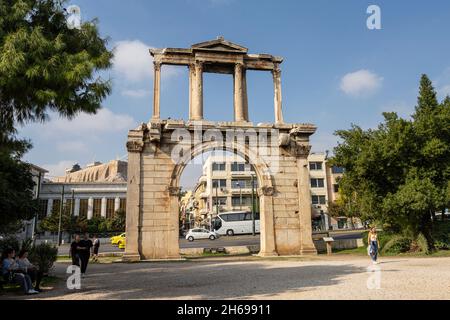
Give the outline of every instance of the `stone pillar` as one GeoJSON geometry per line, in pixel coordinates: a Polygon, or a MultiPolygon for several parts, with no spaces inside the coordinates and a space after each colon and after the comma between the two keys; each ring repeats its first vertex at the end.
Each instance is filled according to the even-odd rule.
{"type": "Polygon", "coordinates": [[[120,208],[120,198],[118,197],[115,198],[114,207],[114,212],[117,212],[120,208]]]}
{"type": "Polygon", "coordinates": [[[101,217],[106,218],[107,212],[106,213],[107,205],[107,201],[106,197],[103,197],[101,200],[101,217]]]}
{"type": "Polygon", "coordinates": [[[243,100],[244,116],[247,122],[248,120],[249,122],[250,117],[249,119],[248,103],[247,84],[247,79],[246,74],[247,76],[247,71],[245,68],[242,73],[242,80],[243,96],[243,100]]]}
{"type": "Polygon", "coordinates": [[[144,146],[143,140],[146,127],[143,123],[141,127],[135,130],[131,130],[128,136],[127,146],[128,154],[127,204],[126,211],[126,232],[127,238],[125,252],[123,258],[124,261],[139,261],[141,257],[140,254],[140,234],[141,223],[140,219],[141,205],[141,156],[144,146]]]}
{"type": "Polygon", "coordinates": [[[310,147],[308,146],[302,146],[299,148],[305,152],[298,154],[297,160],[298,182],[299,205],[300,215],[299,213],[300,233],[300,255],[318,254],[312,239],[312,223],[311,219],[312,215],[312,209],[310,187],[310,177],[307,158],[309,153],[310,147]]]}
{"type": "Polygon", "coordinates": [[[94,201],[92,197],[91,196],[88,200],[88,204],[87,219],[90,220],[93,218],[93,209],[94,201]]]}
{"type": "Polygon", "coordinates": [[[75,198],[74,209],[74,216],[79,216],[80,206],[80,200],[79,198],[75,198]]]}
{"type": "Polygon", "coordinates": [[[153,114],[152,119],[160,119],[160,92],[161,72],[161,64],[156,62],[154,62],[154,89],[153,96],[154,94],[153,107],[153,114]]]}
{"type": "Polygon", "coordinates": [[[193,114],[193,108],[195,103],[194,99],[195,95],[193,90],[195,86],[195,65],[193,64],[189,64],[188,69],[189,67],[189,120],[192,120],[193,114]]]}
{"type": "Polygon", "coordinates": [[[260,213],[264,215],[260,219],[260,241],[261,245],[260,249],[259,256],[277,256],[278,254],[276,250],[275,239],[274,217],[273,204],[273,197],[274,191],[273,187],[262,187],[259,193],[260,199],[260,213]]]}
{"type": "Polygon", "coordinates": [[[235,122],[243,122],[247,121],[245,117],[244,105],[243,98],[244,97],[243,90],[243,65],[239,63],[238,62],[235,66],[234,79],[234,108],[235,122]]]}
{"type": "Polygon", "coordinates": [[[192,88],[193,93],[191,119],[195,121],[203,120],[203,66],[201,62],[196,62],[194,66],[195,74],[193,77],[193,90],[192,88]]]}
{"type": "Polygon", "coordinates": [[[277,68],[272,71],[274,84],[274,102],[275,120],[275,124],[279,124],[283,123],[282,106],[282,102],[281,81],[281,70],[277,68]]]}
{"type": "Polygon", "coordinates": [[[47,216],[51,216],[53,208],[53,199],[48,199],[47,212],[47,216]]]}

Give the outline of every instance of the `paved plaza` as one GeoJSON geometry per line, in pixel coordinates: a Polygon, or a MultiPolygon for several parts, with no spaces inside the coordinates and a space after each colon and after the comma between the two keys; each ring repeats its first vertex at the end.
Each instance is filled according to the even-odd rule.
{"type": "MultiPolygon", "coordinates": [[[[331,257],[319,256],[310,258],[284,258],[262,259],[255,257],[212,258],[178,262],[158,262],[95,264],[89,266],[88,275],[82,281],[82,290],[69,291],[65,285],[67,263],[57,263],[55,273],[62,280],[56,284],[55,288],[40,295],[25,297],[31,299],[352,299],[450,299],[450,258],[382,258],[379,266],[381,270],[381,289],[367,290],[369,258],[353,256],[337,256],[331,257]]],[[[16,294],[13,298],[25,298],[16,294]]]]}

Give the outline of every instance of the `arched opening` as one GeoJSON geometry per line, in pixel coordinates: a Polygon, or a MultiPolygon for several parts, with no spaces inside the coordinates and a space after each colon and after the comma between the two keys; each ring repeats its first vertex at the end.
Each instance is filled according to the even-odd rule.
{"type": "Polygon", "coordinates": [[[260,244],[260,198],[258,194],[259,183],[253,166],[241,156],[230,152],[214,150],[200,154],[193,159],[184,167],[180,180],[179,221],[180,236],[179,245],[181,254],[193,252],[211,251],[215,252],[230,251],[232,247],[240,252],[258,253],[260,244]]]}
{"type": "Polygon", "coordinates": [[[184,249],[195,248],[197,253],[202,249],[229,250],[233,247],[243,253],[258,253],[262,255],[276,255],[272,200],[272,179],[267,166],[254,153],[236,148],[217,147],[217,142],[201,143],[175,165],[170,186],[172,190],[178,190],[178,194],[173,194],[171,202],[172,214],[178,214],[178,227],[180,234],[179,246],[181,253],[188,251],[184,249]],[[186,173],[189,180],[195,175],[185,169],[193,165],[201,166],[201,173],[195,184],[191,180],[189,185],[182,178],[186,173]],[[193,229],[203,229],[204,233],[209,232],[203,243],[183,233],[193,229]],[[192,190],[182,190],[183,184],[188,186],[192,190]],[[189,210],[189,216],[186,215],[189,210]]]}

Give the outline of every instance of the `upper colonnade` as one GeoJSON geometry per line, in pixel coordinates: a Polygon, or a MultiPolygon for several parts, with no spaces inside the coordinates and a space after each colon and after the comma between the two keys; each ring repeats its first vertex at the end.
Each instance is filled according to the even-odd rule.
{"type": "Polygon", "coordinates": [[[161,65],[177,65],[188,66],[189,70],[189,121],[203,121],[203,73],[207,72],[212,73],[232,74],[234,81],[234,122],[249,122],[248,102],[246,78],[246,70],[253,70],[269,71],[273,73],[274,90],[274,111],[276,124],[283,124],[280,64],[283,62],[283,58],[265,54],[248,54],[248,49],[228,41],[221,37],[217,39],[192,45],[189,49],[174,48],[158,49],[150,49],[150,53],[154,58],[154,89],[153,114],[152,119],[156,120],[160,119],[161,65]]]}

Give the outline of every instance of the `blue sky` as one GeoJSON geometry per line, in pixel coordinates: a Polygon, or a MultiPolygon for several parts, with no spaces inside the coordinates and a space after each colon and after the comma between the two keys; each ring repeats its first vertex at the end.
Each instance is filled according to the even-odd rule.
{"type": "MultiPolygon", "coordinates": [[[[110,48],[116,47],[116,58],[114,68],[102,75],[113,79],[113,94],[104,101],[104,108],[96,117],[80,116],[72,122],[55,117],[44,125],[28,125],[21,130],[21,136],[30,137],[35,147],[26,155],[25,160],[50,169],[52,175],[59,174],[74,161],[84,165],[95,160],[105,162],[126,155],[125,143],[127,131],[150,118],[152,107],[152,63],[147,47],[188,47],[192,44],[213,39],[220,35],[231,41],[249,48],[249,53],[266,53],[283,56],[282,75],[284,117],[286,122],[305,122],[317,124],[318,130],[312,139],[313,151],[332,150],[337,141],[333,134],[335,130],[349,128],[352,122],[365,128],[374,127],[382,118],[382,111],[396,111],[405,118],[414,111],[420,74],[427,73],[433,81],[441,98],[450,92],[450,43],[447,38],[450,31],[450,2],[445,0],[419,1],[395,1],[335,0],[331,1],[197,0],[159,1],[137,0],[72,0],[71,4],[79,5],[84,21],[98,17],[101,34],[110,38],[110,48]],[[382,30],[370,30],[366,27],[367,7],[374,3],[381,8],[382,30]]],[[[188,112],[188,73],[186,68],[163,68],[161,107],[162,118],[186,119],[188,112]]],[[[209,120],[232,120],[232,76],[207,74],[204,80],[205,117],[209,120]]],[[[273,87],[271,74],[255,71],[248,74],[250,119],[255,123],[273,121],[273,87]]]]}

